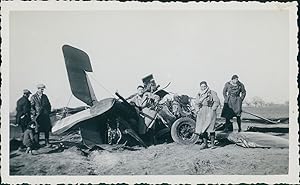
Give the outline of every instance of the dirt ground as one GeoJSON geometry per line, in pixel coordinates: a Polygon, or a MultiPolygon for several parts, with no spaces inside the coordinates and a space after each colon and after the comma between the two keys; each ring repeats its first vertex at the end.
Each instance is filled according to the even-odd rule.
{"type": "MultiPolygon", "coordinates": [[[[234,144],[223,143],[215,149],[210,149],[200,150],[198,145],[180,145],[175,143],[163,144],[150,147],[146,149],[141,147],[127,148],[128,149],[121,148],[114,150],[96,150],[87,153],[87,150],[80,150],[79,145],[80,141],[80,137],[76,134],[69,137],[63,137],[65,149],[60,149],[43,147],[36,151],[34,151],[34,155],[26,154],[22,151],[15,150],[10,152],[10,175],[273,175],[288,174],[289,153],[288,148],[281,149],[277,148],[264,149],[260,148],[243,148],[234,144]]],[[[261,110],[253,109],[260,113],[265,112],[272,115],[262,114],[266,117],[283,117],[288,116],[288,109],[284,108],[283,110],[274,108],[271,110],[261,110]]],[[[242,130],[246,130],[250,126],[274,127],[272,126],[288,128],[290,124],[286,123],[272,125],[253,123],[242,123],[242,130]]],[[[10,138],[17,138],[20,131],[18,127],[10,127],[10,138]]],[[[54,145],[62,142],[61,137],[57,136],[51,136],[51,141],[54,145]]],[[[288,133],[267,133],[275,135],[288,139],[288,133]]],[[[233,125],[236,133],[236,124],[233,125]]]]}
{"type": "MultiPolygon", "coordinates": [[[[283,149],[273,148],[268,149],[254,148],[243,148],[234,144],[223,144],[215,149],[208,149],[200,150],[198,145],[181,145],[174,143],[163,144],[149,147],[146,149],[141,147],[112,149],[106,150],[97,150],[86,153],[87,150],[81,150],[78,146],[79,137],[75,135],[64,141],[65,149],[58,148],[44,147],[34,152],[34,156],[17,150],[10,153],[10,174],[13,175],[267,175],[288,174],[288,148],[283,149]]],[[[56,144],[60,141],[52,137],[52,143],[56,144]]]]}
{"type": "Polygon", "coordinates": [[[16,152],[11,154],[10,171],[11,175],[184,175],[255,175],[263,175],[288,174],[288,149],[248,149],[233,145],[229,145],[213,149],[199,150],[199,145],[188,146],[171,143],[154,146],[136,151],[123,150],[119,150],[111,152],[107,151],[93,151],[87,156],[83,156],[79,150],[74,146],[61,152],[51,153],[41,152],[37,155],[26,154],[23,152],[16,152]]]}

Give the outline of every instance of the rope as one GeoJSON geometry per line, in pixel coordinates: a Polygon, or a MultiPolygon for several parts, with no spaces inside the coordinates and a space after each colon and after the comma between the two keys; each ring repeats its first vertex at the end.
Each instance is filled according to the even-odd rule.
{"type": "Polygon", "coordinates": [[[114,97],[114,94],[106,88],[99,82],[94,78],[92,74],[89,74],[89,75],[97,84],[98,85],[101,87],[113,97],[114,97]]]}
{"type": "Polygon", "coordinates": [[[68,106],[71,100],[72,96],[72,93],[69,98],[66,106],[64,106],[66,107],[62,109],[65,109],[63,111],[64,113],[62,117],[59,118],[59,120],[61,120],[65,117],[64,114],[67,115],[68,113],[68,106]],[[65,111],[66,109],[66,112],[64,112],[65,111]]]}

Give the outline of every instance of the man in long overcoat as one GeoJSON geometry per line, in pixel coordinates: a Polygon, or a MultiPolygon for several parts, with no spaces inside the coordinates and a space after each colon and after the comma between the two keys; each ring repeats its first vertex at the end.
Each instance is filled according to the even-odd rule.
{"type": "Polygon", "coordinates": [[[234,129],[230,120],[234,117],[238,118],[237,119],[238,129],[239,133],[241,130],[241,121],[242,103],[246,95],[246,91],[244,86],[243,83],[238,80],[238,76],[237,75],[233,75],[230,81],[225,84],[223,91],[224,101],[224,105],[221,116],[225,118],[226,118],[225,129],[227,131],[231,131],[234,129]]]}
{"type": "Polygon", "coordinates": [[[16,110],[17,111],[16,118],[16,124],[20,126],[22,130],[22,132],[23,134],[27,127],[27,125],[31,120],[30,116],[31,106],[29,99],[29,97],[31,93],[28,89],[24,89],[23,91],[23,95],[19,100],[18,98],[16,110]]]}
{"type": "Polygon", "coordinates": [[[37,129],[36,138],[35,138],[37,143],[39,143],[39,138],[40,132],[44,132],[45,134],[45,144],[48,145],[49,145],[49,133],[51,130],[51,126],[50,117],[49,115],[51,111],[51,105],[48,98],[44,93],[44,89],[47,87],[43,84],[39,84],[38,86],[37,84],[37,91],[31,98],[31,112],[37,123],[37,129]]]}
{"type": "Polygon", "coordinates": [[[201,136],[199,137],[202,138],[203,142],[200,147],[200,149],[203,149],[208,147],[207,142],[208,136],[208,132],[210,135],[212,148],[214,148],[215,134],[215,126],[217,115],[216,111],[219,105],[220,105],[220,101],[217,95],[217,93],[209,88],[206,81],[202,81],[200,84],[200,91],[196,96],[196,100],[195,102],[197,115],[195,133],[201,136]]]}

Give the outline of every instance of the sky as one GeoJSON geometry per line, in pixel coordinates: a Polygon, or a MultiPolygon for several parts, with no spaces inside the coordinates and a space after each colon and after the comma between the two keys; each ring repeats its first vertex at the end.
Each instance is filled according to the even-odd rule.
{"type": "Polygon", "coordinates": [[[134,93],[138,85],[142,84],[141,78],[149,74],[153,74],[157,83],[163,87],[171,81],[168,91],[188,95],[194,97],[199,90],[199,83],[204,80],[208,82],[209,87],[216,91],[222,101],[222,90],[225,84],[233,74],[237,74],[246,87],[247,93],[246,99],[250,99],[256,96],[263,98],[266,102],[283,103],[289,99],[289,15],[287,10],[247,10],[241,11],[233,10],[115,10],[103,10],[99,11],[11,11],[9,22],[9,79],[10,111],[15,109],[17,99],[21,97],[23,88],[28,88],[35,94],[37,83],[43,83],[47,86],[45,91],[54,109],[66,106],[72,107],[85,105],[72,95],[65,67],[62,46],[67,44],[85,51],[89,55],[93,69],[89,76],[96,95],[99,100],[104,98],[111,97],[115,91],[126,97],[134,93]]]}

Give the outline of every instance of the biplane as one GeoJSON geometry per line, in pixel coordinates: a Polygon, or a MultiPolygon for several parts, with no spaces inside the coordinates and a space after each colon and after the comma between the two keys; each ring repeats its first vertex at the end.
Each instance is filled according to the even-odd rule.
{"type": "Polygon", "coordinates": [[[71,130],[79,129],[82,138],[83,144],[89,147],[104,144],[116,144],[125,143],[135,145],[140,145],[146,147],[150,145],[168,141],[173,141],[184,144],[189,144],[197,142],[198,136],[194,134],[195,124],[195,117],[190,102],[190,98],[186,95],[177,96],[172,100],[166,98],[169,93],[158,85],[157,86],[152,74],[147,76],[142,79],[145,89],[158,96],[160,100],[157,104],[146,107],[141,110],[136,107],[127,101],[130,98],[125,98],[116,92],[116,97],[97,100],[89,78],[86,72],[93,72],[92,66],[88,55],[84,51],[65,44],[62,48],[67,72],[72,94],[87,105],[86,109],[71,115],[62,117],[56,121],[52,129],[52,134],[63,134],[71,130]]]}

